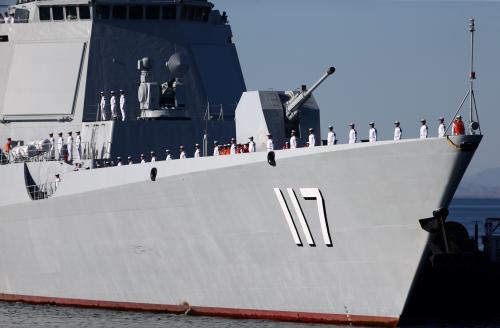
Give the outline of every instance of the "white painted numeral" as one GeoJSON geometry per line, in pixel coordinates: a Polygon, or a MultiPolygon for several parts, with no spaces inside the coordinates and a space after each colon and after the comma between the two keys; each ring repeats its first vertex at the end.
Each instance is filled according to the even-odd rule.
{"type": "MultiPolygon", "coordinates": [[[[332,243],[329,231],[324,200],[320,191],[318,188],[300,188],[300,193],[305,200],[312,199],[316,200],[321,229],[324,243],[328,246],[332,246],[332,243]]],[[[307,242],[311,246],[315,246],[315,243],[310,231],[307,221],[301,208],[293,188],[287,188],[287,192],[299,221],[307,242]]],[[[293,238],[296,245],[303,246],[296,227],[287,204],[280,189],[275,187],[274,190],[290,230],[293,238]]]]}

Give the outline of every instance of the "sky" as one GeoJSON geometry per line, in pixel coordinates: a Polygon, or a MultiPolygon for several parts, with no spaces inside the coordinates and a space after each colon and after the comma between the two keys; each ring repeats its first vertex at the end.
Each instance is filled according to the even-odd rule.
{"type": "MultiPolygon", "coordinates": [[[[347,142],[348,122],[356,122],[359,137],[365,139],[368,134],[368,123],[374,120],[381,140],[392,138],[395,119],[401,121],[404,138],[417,138],[421,119],[426,117],[431,135],[437,135],[437,118],[443,115],[448,123],[468,90],[468,77],[470,69],[470,33],[468,29],[468,18],[476,19],[475,48],[475,93],[482,131],[485,136],[468,171],[469,175],[489,168],[500,167],[500,42],[500,1],[465,1],[309,0],[213,0],[216,9],[227,11],[248,90],[283,90],[296,89],[302,84],[312,85],[331,66],[336,67],[336,72],[320,86],[314,94],[321,109],[322,135],[326,139],[327,126],[332,123],[341,142],[347,142]]],[[[460,112],[468,118],[468,106],[460,112]]]]}

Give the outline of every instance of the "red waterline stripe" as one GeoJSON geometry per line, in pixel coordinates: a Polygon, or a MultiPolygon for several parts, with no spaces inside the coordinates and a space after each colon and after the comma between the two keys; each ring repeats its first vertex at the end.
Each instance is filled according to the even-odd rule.
{"type": "Polygon", "coordinates": [[[191,315],[220,317],[244,319],[263,319],[281,321],[312,323],[335,324],[349,324],[369,326],[379,326],[396,327],[399,319],[395,317],[387,317],[356,315],[317,313],[305,312],[240,309],[196,306],[190,306],[186,304],[173,305],[141,303],[106,301],[36,296],[20,295],[0,293],[0,301],[15,302],[22,302],[32,304],[51,304],[63,306],[69,306],[91,308],[100,308],[116,310],[160,312],[165,312],[179,314],[185,313],[191,315]]]}

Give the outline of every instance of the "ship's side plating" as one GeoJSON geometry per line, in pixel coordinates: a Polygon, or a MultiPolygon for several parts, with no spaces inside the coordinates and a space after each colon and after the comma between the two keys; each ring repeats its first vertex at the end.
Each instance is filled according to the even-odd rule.
{"type": "MultiPolygon", "coordinates": [[[[182,303],[209,308],[284,311],[289,317],[311,314],[328,321],[328,315],[337,315],[333,321],[366,323],[382,318],[382,323],[395,325],[402,311],[426,244],[428,233],[419,227],[419,219],[429,217],[434,209],[448,206],[456,187],[455,180],[463,174],[474,152],[457,149],[445,138],[413,140],[278,151],[275,166],[268,165],[265,152],[260,153],[142,164],[66,174],[56,194],[50,199],[2,207],[0,250],[3,268],[0,273],[0,289],[4,294],[43,297],[50,299],[99,301],[177,305],[182,303]],[[317,200],[303,199],[301,188],[317,189],[322,197],[332,246],[325,245],[317,200]],[[297,245],[276,192],[277,187],[294,221],[301,245],[297,245]],[[308,228],[303,228],[297,215],[292,194],[296,196],[308,228]],[[157,170],[156,181],[151,181],[150,172],[154,166],[157,170]],[[314,246],[307,241],[306,230],[310,231],[314,246]]],[[[452,137],[453,144],[469,141],[479,142],[480,136],[452,137]]]]}

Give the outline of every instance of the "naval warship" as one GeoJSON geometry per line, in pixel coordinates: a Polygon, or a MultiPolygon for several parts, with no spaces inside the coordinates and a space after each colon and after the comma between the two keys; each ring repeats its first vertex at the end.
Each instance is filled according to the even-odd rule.
{"type": "Polygon", "coordinates": [[[8,10],[13,22],[0,24],[0,140],[11,138],[13,149],[3,153],[0,175],[0,300],[247,318],[263,318],[292,321],[394,326],[401,322],[429,253],[429,242],[437,233],[428,226],[444,226],[445,212],[481,138],[474,121],[468,134],[441,138],[411,139],[266,151],[267,134],[272,134],[275,146],[283,144],[294,129],[302,146],[311,127],[318,141],[321,137],[320,108],[311,92],[335,70],[330,67],[315,85],[288,91],[247,91],[227,16],[207,0],[20,0],[8,10]],[[54,153],[48,135],[73,131],[81,134],[80,158],[54,153]],[[99,96],[122,89],[127,98],[124,117],[104,121],[99,96]],[[211,157],[213,141],[223,143],[235,136],[238,144],[246,144],[253,135],[257,152],[211,157]],[[192,155],[195,144],[203,145],[203,157],[163,161],[166,148],[178,159],[180,144],[192,155]],[[158,161],[138,164],[139,153],[156,152],[158,161]],[[137,164],[112,166],[110,162],[130,155],[137,164]]]}

